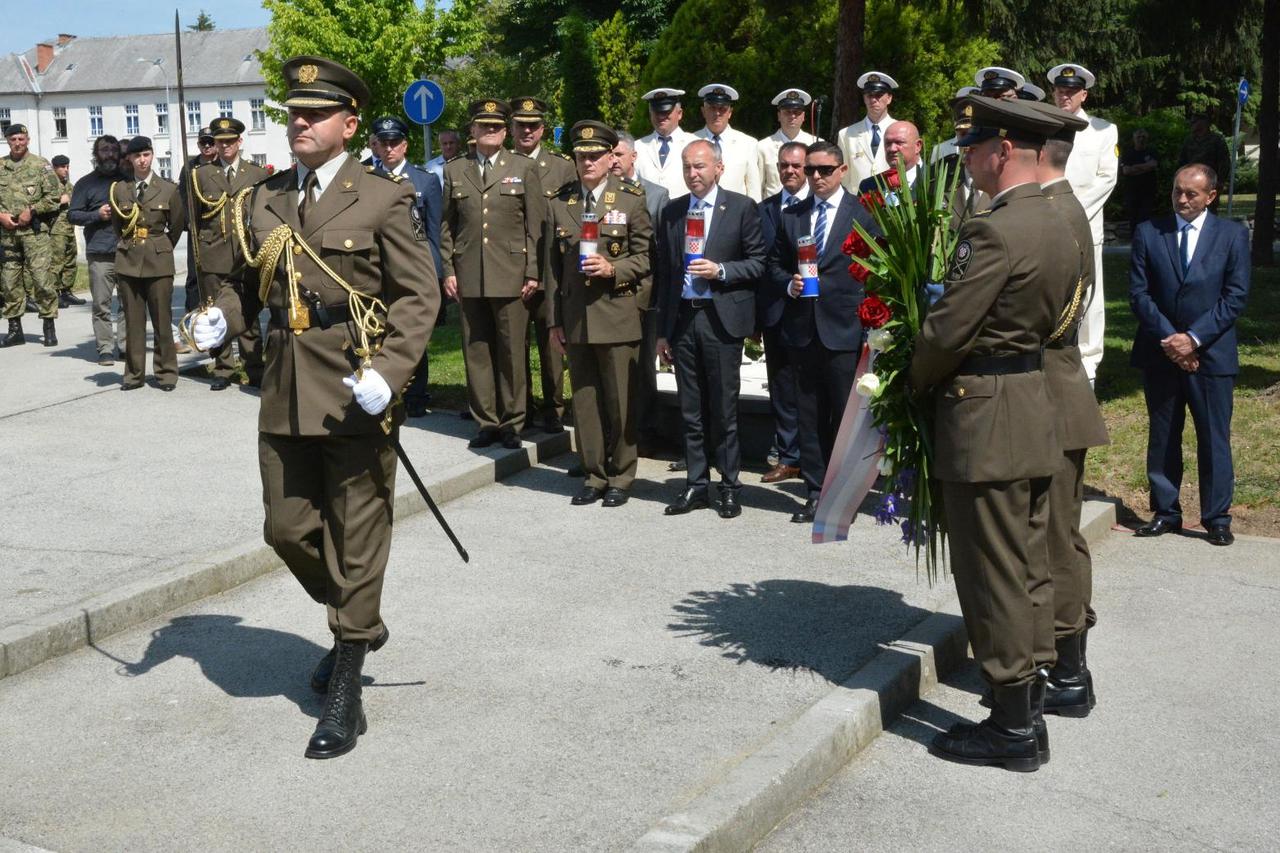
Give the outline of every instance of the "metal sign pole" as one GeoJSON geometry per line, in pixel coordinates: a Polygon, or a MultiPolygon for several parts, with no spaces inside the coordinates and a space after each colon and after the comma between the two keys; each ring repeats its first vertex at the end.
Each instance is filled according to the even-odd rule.
{"type": "Polygon", "coordinates": [[[1238,88],[1237,104],[1235,113],[1231,149],[1231,160],[1227,217],[1232,218],[1234,200],[1234,191],[1237,163],[1237,154],[1238,150],[1242,108],[1248,96],[1248,84],[1246,79],[1242,78],[1238,88]]]}

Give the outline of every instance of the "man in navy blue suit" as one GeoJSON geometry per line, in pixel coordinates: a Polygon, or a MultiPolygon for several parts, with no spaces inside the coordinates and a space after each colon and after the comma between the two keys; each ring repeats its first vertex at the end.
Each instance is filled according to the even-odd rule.
{"type": "Polygon", "coordinates": [[[853,194],[845,191],[841,183],[847,168],[840,149],[830,142],[818,141],[807,146],[805,171],[811,190],[809,199],[784,211],[767,263],[773,287],[789,296],[783,310],[781,336],[797,375],[797,401],[801,476],[807,488],[807,502],[790,519],[797,523],[812,523],[838,427],[854,381],[864,335],[857,312],[865,293],[861,284],[848,272],[849,262],[841,247],[855,220],[874,234],[874,221],[853,194]],[[796,249],[799,238],[812,235],[818,250],[819,294],[815,297],[800,297],[804,282],[799,274],[796,249]]]}
{"type": "Polygon", "coordinates": [[[1244,225],[1218,218],[1207,210],[1216,197],[1217,175],[1210,167],[1192,163],[1176,172],[1172,197],[1175,214],[1140,223],[1132,242],[1130,302],[1139,322],[1130,363],[1143,371],[1143,383],[1150,423],[1147,462],[1152,520],[1135,531],[1136,536],[1151,537],[1182,530],[1179,496],[1183,468],[1181,440],[1186,408],[1190,409],[1196,432],[1201,520],[1213,545],[1227,546],[1233,542],[1229,515],[1234,483],[1230,439],[1234,378],[1238,371],[1236,321],[1245,306],[1250,282],[1249,236],[1244,225]]]}
{"type": "MultiPolygon", "coordinates": [[[[799,476],[800,472],[796,378],[795,371],[781,333],[783,311],[787,298],[785,290],[775,286],[767,268],[756,295],[757,325],[762,334],[765,353],[769,396],[775,422],[774,446],[779,460],[762,478],[763,483],[771,484],[799,476]]],[[[767,252],[772,247],[781,223],[782,212],[806,201],[809,193],[804,173],[807,144],[797,141],[785,142],[778,150],[777,167],[782,189],[759,203],[764,243],[767,252]]]]}
{"type": "MultiPolygon", "coordinates": [[[[417,216],[425,232],[435,268],[438,272],[443,268],[439,247],[443,199],[440,181],[430,172],[406,161],[408,126],[398,118],[386,116],[375,119],[369,145],[374,157],[365,162],[389,174],[410,181],[415,191],[417,216]]],[[[404,393],[407,417],[421,417],[427,413],[430,401],[428,389],[429,354],[424,352],[413,379],[404,393]]]]}

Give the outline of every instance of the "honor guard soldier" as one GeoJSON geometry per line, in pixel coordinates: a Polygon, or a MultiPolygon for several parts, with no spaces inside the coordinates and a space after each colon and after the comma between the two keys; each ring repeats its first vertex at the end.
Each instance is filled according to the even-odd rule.
{"type": "Polygon", "coordinates": [[[1003,67],[991,66],[979,70],[975,75],[975,85],[979,88],[980,96],[997,99],[1017,100],[1019,90],[1025,83],[1025,78],[1019,72],[1003,67]]]}
{"type": "Polygon", "coordinates": [[[813,98],[801,89],[787,89],[775,96],[771,103],[776,107],[779,129],[768,137],[757,141],[756,167],[762,199],[770,197],[781,191],[782,187],[778,169],[778,153],[783,144],[797,142],[807,145],[816,140],[815,136],[803,130],[805,113],[813,98]]]}
{"type": "Polygon", "coordinates": [[[991,210],[969,218],[961,228],[944,293],[930,311],[918,336],[910,370],[913,387],[935,393],[935,475],[942,483],[952,569],[970,644],[992,693],[992,716],[975,726],[960,724],[934,738],[932,750],[942,757],[966,763],[999,764],[1013,770],[1033,771],[1048,757],[1048,738],[1041,713],[1045,684],[1036,656],[1052,644],[1053,622],[1043,588],[1050,584],[1045,535],[1050,477],[1062,466],[1062,450],[1055,433],[1055,415],[1042,366],[1042,347],[1051,338],[1079,279],[1080,257],[1068,227],[1044,197],[1037,179],[1037,158],[1044,140],[1063,125],[1019,102],[970,97],[958,103],[967,165],[977,187],[993,196],[991,210]]]}
{"type": "Polygon", "coordinates": [[[1119,166],[1118,133],[1115,125],[1101,118],[1088,115],[1082,108],[1096,79],[1093,73],[1079,64],[1065,63],[1051,68],[1047,75],[1051,84],[1054,103],[1059,107],[1087,121],[1089,126],[1076,134],[1066,172],[1077,200],[1084,206],[1093,234],[1095,265],[1094,286],[1079,328],[1079,348],[1090,382],[1094,381],[1104,350],[1105,306],[1103,267],[1104,207],[1118,180],[1119,166]]]}
{"type": "MultiPolygon", "coordinates": [[[[257,183],[268,176],[266,169],[239,157],[245,125],[240,121],[226,115],[212,120],[209,130],[214,143],[215,159],[198,164],[190,173],[189,186],[182,186],[184,197],[189,188],[194,212],[191,228],[198,232],[194,241],[200,301],[206,303],[215,299],[221,282],[231,276],[243,263],[235,239],[230,214],[231,202],[240,191],[257,183]]],[[[251,385],[260,385],[263,367],[261,330],[257,319],[261,306],[254,303],[255,293],[247,292],[243,313],[246,318],[246,330],[238,339],[242,359],[251,385]]],[[[226,345],[214,360],[211,390],[220,391],[229,387],[234,370],[234,356],[231,345],[226,345]]]]}
{"type": "Polygon", "coordinates": [[[526,347],[529,313],[526,303],[540,287],[538,250],[547,205],[535,161],[502,148],[511,108],[499,98],[481,99],[470,103],[470,132],[476,140],[476,155],[451,161],[446,165],[441,248],[446,296],[460,301],[470,411],[479,428],[469,445],[478,449],[500,442],[504,448],[518,448],[526,414],[526,347]]]}
{"type": "Polygon", "coordinates": [[[58,312],[58,296],[50,276],[50,236],[42,219],[58,211],[64,190],[48,161],[29,151],[29,135],[25,125],[15,123],[8,126],[5,132],[10,154],[0,160],[0,255],[3,259],[0,269],[0,297],[3,301],[3,315],[8,321],[8,331],[0,341],[0,348],[26,343],[21,320],[29,298],[34,299],[43,322],[43,345],[57,345],[55,322],[58,312]]]}
{"type": "Polygon", "coordinates": [[[696,137],[679,126],[684,112],[680,99],[685,93],[683,89],[655,88],[641,96],[648,104],[650,121],[654,132],[636,140],[636,175],[664,187],[671,199],[688,194],[681,167],[681,155],[684,147],[696,137]]]}
{"type": "Polygon", "coordinates": [[[702,87],[698,92],[703,101],[701,109],[706,125],[693,136],[711,141],[720,151],[723,168],[720,185],[728,190],[746,195],[757,203],[761,200],[760,174],[757,163],[757,139],[731,127],[729,123],[739,94],[733,87],[723,84],[713,83],[702,87]]]}
{"type": "Polygon", "coordinates": [[[240,289],[253,290],[270,313],[259,421],[258,451],[266,515],[264,536],[314,601],[324,605],[335,644],[313,672],[312,687],[328,695],[305,755],[310,758],[330,758],[349,752],[367,727],[361,699],[361,673],[367,651],[380,649],[390,635],[379,610],[390,545],[399,429],[403,416],[396,394],[410,379],[432,331],[440,295],[410,183],[362,165],[345,150],[359,127],[359,109],[370,97],[365,83],[346,67],[324,58],[300,56],[285,60],[287,133],[297,164],[236,195],[230,212],[247,268],[222,283],[215,306],[193,318],[190,335],[201,350],[222,345],[247,326],[240,289]]]}
{"type": "Polygon", "coordinates": [[[115,271],[125,320],[126,342],[122,391],[142,388],[146,363],[146,322],[149,314],[154,339],[153,370],[159,388],[171,392],[176,386],[177,366],[171,312],[174,271],[173,246],[185,228],[186,219],[177,185],[152,172],[153,152],[150,137],[134,136],[124,153],[131,166],[131,178],[112,184],[109,199],[119,240],[115,260],[115,271]]]}
{"type": "Polygon", "coordinates": [[[77,268],[78,251],[74,227],[69,218],[69,211],[73,185],[69,178],[70,159],[65,155],[57,155],[52,158],[51,164],[61,186],[58,212],[47,217],[51,242],[50,259],[50,272],[53,287],[57,291],[59,308],[86,304],[86,300],[76,296],[73,292],[77,268]]]}
{"type": "Polygon", "coordinates": [[[857,81],[867,113],[863,119],[838,131],[837,141],[848,169],[845,174],[844,186],[847,191],[856,192],[862,181],[889,168],[882,137],[895,120],[888,111],[899,84],[890,76],[878,71],[870,71],[861,75],[857,81]]]}
{"type": "Polygon", "coordinates": [[[545,276],[553,347],[567,353],[573,389],[574,426],[586,479],[582,491],[571,500],[573,505],[587,505],[600,500],[607,508],[625,504],[637,470],[638,450],[636,401],[640,388],[639,358],[643,316],[650,298],[650,247],[652,232],[643,189],[610,173],[617,136],[611,128],[597,121],[580,121],[570,130],[578,179],[566,186],[550,201],[547,220],[545,276]]]}
{"type": "MultiPolygon", "coordinates": [[[[545,119],[546,103],[532,96],[517,96],[511,100],[513,149],[534,161],[544,193],[549,198],[554,196],[564,187],[578,180],[573,159],[557,151],[550,150],[541,145],[546,128],[545,119]]],[[[547,433],[563,432],[562,420],[564,413],[564,358],[548,339],[548,308],[544,290],[539,290],[527,302],[533,321],[539,356],[540,385],[544,410],[541,414],[541,425],[547,433]]],[[[533,391],[532,367],[526,354],[526,423],[536,419],[533,391]]]]}

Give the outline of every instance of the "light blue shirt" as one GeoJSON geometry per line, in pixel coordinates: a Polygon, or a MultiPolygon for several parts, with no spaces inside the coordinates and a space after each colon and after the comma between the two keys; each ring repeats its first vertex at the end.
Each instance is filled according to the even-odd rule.
{"type": "MultiPolygon", "coordinates": [[[[690,192],[689,197],[689,210],[693,210],[695,204],[700,204],[704,219],[704,251],[706,236],[710,234],[712,218],[718,193],[718,185],[714,185],[704,198],[699,199],[690,192]]],[[[704,299],[710,296],[710,281],[700,277],[696,278],[686,273],[682,290],[682,299],[704,299]]]]}

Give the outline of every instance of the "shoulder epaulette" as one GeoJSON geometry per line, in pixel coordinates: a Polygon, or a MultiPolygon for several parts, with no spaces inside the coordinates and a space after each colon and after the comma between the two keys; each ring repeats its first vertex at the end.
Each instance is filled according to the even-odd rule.
{"type": "Polygon", "coordinates": [[[579,182],[575,179],[564,184],[557,189],[552,193],[553,197],[561,199],[567,199],[574,194],[577,190],[579,182]]]}
{"type": "Polygon", "coordinates": [[[529,160],[534,160],[531,156],[515,150],[509,150],[505,153],[516,155],[529,160]]]}
{"type": "Polygon", "coordinates": [[[386,179],[398,184],[404,180],[403,176],[387,172],[369,164],[366,168],[366,172],[386,179]]]}
{"type": "Polygon", "coordinates": [[[639,196],[645,196],[645,191],[638,183],[634,183],[624,179],[620,183],[622,191],[639,196]]]}
{"type": "Polygon", "coordinates": [[[451,157],[446,159],[445,162],[449,163],[468,156],[466,153],[459,153],[451,157]]]}
{"type": "Polygon", "coordinates": [[[573,162],[573,158],[561,152],[552,150],[549,153],[566,161],[573,162]]]}

